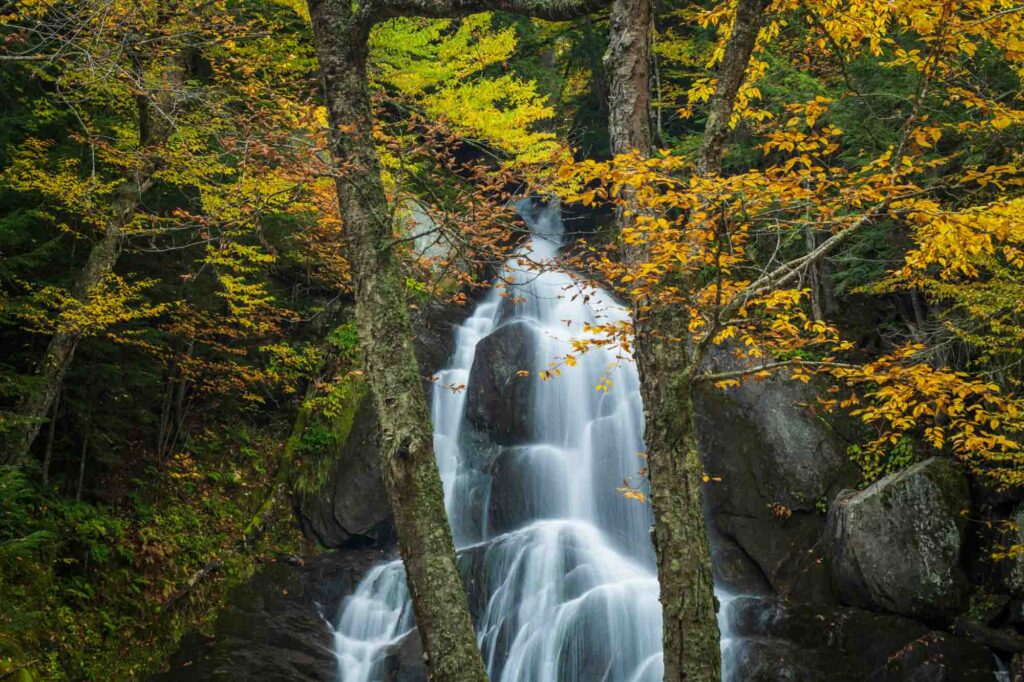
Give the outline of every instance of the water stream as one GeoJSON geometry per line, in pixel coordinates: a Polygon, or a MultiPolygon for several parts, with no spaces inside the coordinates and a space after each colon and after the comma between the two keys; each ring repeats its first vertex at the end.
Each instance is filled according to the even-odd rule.
{"type": "MultiPolygon", "coordinates": [[[[516,280],[505,297],[495,287],[456,331],[454,355],[435,381],[431,404],[437,458],[446,494],[446,505],[475,615],[478,641],[492,680],[542,682],[656,682],[662,679],[661,616],[650,531],[650,506],[628,499],[615,489],[626,479],[635,480],[641,465],[643,414],[636,368],[631,360],[604,348],[581,355],[577,364],[546,383],[537,380],[537,372],[571,351],[570,339],[583,337],[583,324],[624,319],[628,312],[603,291],[579,286],[570,275],[553,268],[536,271],[520,265],[523,256],[540,263],[555,258],[561,245],[563,229],[557,206],[524,202],[519,211],[533,232],[529,245],[505,265],[505,277],[516,280]],[[486,442],[465,419],[467,391],[448,388],[468,385],[479,341],[510,323],[526,329],[530,349],[529,406],[529,436],[522,444],[502,447],[486,442]],[[606,376],[615,383],[609,392],[594,390],[606,376]]],[[[343,604],[335,635],[342,682],[375,682],[383,677],[386,652],[415,628],[400,560],[375,566],[343,604]]]]}

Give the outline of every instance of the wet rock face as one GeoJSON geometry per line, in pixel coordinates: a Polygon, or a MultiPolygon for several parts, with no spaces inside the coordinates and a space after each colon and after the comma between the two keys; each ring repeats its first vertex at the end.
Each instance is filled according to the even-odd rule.
{"type": "Polygon", "coordinates": [[[389,651],[383,664],[383,682],[427,682],[428,676],[419,631],[414,629],[389,651]]]}
{"type": "Polygon", "coordinates": [[[382,552],[369,550],[350,550],[342,553],[272,563],[260,569],[254,577],[231,592],[226,605],[218,615],[212,638],[196,633],[187,634],[169,661],[169,670],[150,677],[150,682],[195,682],[253,680],[264,682],[324,682],[336,679],[338,662],[333,652],[333,634],[330,623],[335,619],[342,601],[369,567],[383,558],[382,552]]]}
{"type": "MultiPolygon", "coordinates": [[[[764,381],[746,380],[739,387],[723,390],[702,384],[695,393],[694,400],[699,444],[710,474],[723,477],[721,482],[707,488],[712,511],[745,516],[762,516],[770,504],[779,504],[794,512],[814,512],[821,501],[827,501],[841,489],[857,482],[858,473],[845,451],[848,443],[857,438],[837,415],[819,413],[814,407],[821,387],[777,376],[764,381]]],[[[716,371],[736,369],[735,361],[724,356],[717,358],[716,371]]]]}
{"type": "MultiPolygon", "coordinates": [[[[473,304],[449,304],[438,301],[430,301],[419,307],[412,316],[414,336],[413,345],[419,368],[426,379],[446,365],[454,350],[454,330],[472,312],[473,304]]],[[[424,384],[428,392],[431,385],[428,380],[424,384]]]]}
{"type": "Polygon", "coordinates": [[[367,547],[385,547],[394,542],[394,531],[389,508],[378,465],[379,455],[378,441],[379,424],[372,397],[368,394],[363,397],[352,421],[352,428],[345,442],[337,446],[326,485],[318,494],[301,496],[295,500],[295,508],[300,527],[306,536],[326,548],[367,547]]]}
{"type": "MultiPolygon", "coordinates": [[[[303,534],[325,548],[390,547],[396,540],[386,493],[379,471],[379,422],[372,395],[367,391],[359,403],[352,421],[352,427],[345,441],[337,446],[325,485],[318,493],[302,495],[293,500],[295,513],[303,534]]],[[[414,348],[420,368],[427,378],[445,364],[453,351],[453,329],[469,313],[469,307],[431,302],[419,308],[413,316],[414,348]]],[[[427,391],[432,384],[424,379],[424,387],[427,391]]]]}
{"type": "Polygon", "coordinates": [[[973,682],[992,681],[994,674],[992,656],[985,647],[965,639],[930,630],[919,622],[896,616],[878,614],[852,607],[834,607],[789,602],[773,598],[740,597],[728,606],[729,620],[735,636],[733,679],[748,682],[774,682],[778,680],[817,682],[824,680],[887,682],[973,682]]]}
{"type": "Polygon", "coordinates": [[[965,539],[966,519],[962,513],[971,503],[967,479],[957,465],[945,459],[931,459],[887,477],[860,492],[846,491],[837,498],[829,513],[827,539],[832,574],[840,594],[847,603],[884,610],[926,620],[949,618],[964,609],[968,583],[961,564],[961,552],[965,539]]]}
{"type": "Polygon", "coordinates": [[[490,467],[487,514],[486,523],[488,532],[492,536],[517,529],[536,518],[552,518],[561,512],[561,503],[565,496],[564,480],[553,477],[538,481],[522,474],[533,464],[531,460],[545,457],[543,448],[508,447],[503,449],[490,467]]]}
{"type": "Polygon", "coordinates": [[[514,445],[528,442],[532,434],[529,419],[529,408],[534,386],[534,376],[531,358],[534,345],[534,331],[525,322],[512,322],[500,326],[478,344],[467,387],[466,418],[475,427],[489,434],[495,442],[504,445],[514,445]],[[520,370],[531,372],[529,376],[518,376],[520,370]]]}
{"type": "MultiPolygon", "coordinates": [[[[746,380],[740,387],[724,390],[702,385],[694,393],[698,445],[708,474],[717,479],[704,487],[713,538],[717,535],[732,542],[731,555],[742,552],[756,570],[736,573],[737,561],[730,562],[728,576],[716,566],[716,578],[728,589],[747,592],[746,585],[766,581],[778,595],[817,602],[836,603],[821,543],[826,518],[821,511],[841,489],[855,484],[859,473],[844,452],[849,442],[857,438],[843,421],[817,414],[813,408],[819,388],[777,377],[764,381],[746,380]]],[[[735,362],[723,352],[712,359],[712,372],[736,369],[735,362]]]]}
{"type": "Polygon", "coordinates": [[[774,594],[811,602],[833,603],[837,601],[829,574],[821,541],[825,518],[821,514],[795,513],[790,518],[761,517],[748,517],[723,514],[713,517],[713,522],[721,535],[729,539],[745,554],[756,569],[756,575],[745,572],[729,580],[714,566],[721,585],[741,593],[751,593],[742,586],[760,579],[766,582],[774,594]]]}

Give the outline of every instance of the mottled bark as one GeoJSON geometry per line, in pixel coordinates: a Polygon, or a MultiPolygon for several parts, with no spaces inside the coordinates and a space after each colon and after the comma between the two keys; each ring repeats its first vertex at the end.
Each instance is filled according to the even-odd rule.
{"type": "Polygon", "coordinates": [[[381,177],[379,160],[372,138],[372,113],[366,75],[369,23],[361,25],[348,0],[308,0],[331,131],[331,149],[339,174],[335,183],[345,227],[346,253],[351,266],[356,306],[356,323],[364,353],[366,374],[381,420],[381,470],[393,514],[414,611],[432,679],[439,681],[488,679],[476,642],[446,514],[442,486],[434,456],[431,424],[412,345],[413,332],[404,297],[399,263],[389,244],[393,239],[393,229],[381,177]]]}
{"type": "Polygon", "coordinates": [[[686,330],[678,311],[667,308],[655,308],[640,322],[636,347],[636,357],[641,374],[642,392],[646,409],[645,434],[654,518],[653,539],[656,551],[663,616],[664,681],[708,682],[720,680],[721,671],[719,633],[716,617],[711,564],[702,503],[703,468],[696,446],[691,398],[693,359],[684,341],[686,330]]]}
{"type": "Polygon", "coordinates": [[[336,182],[356,300],[356,323],[364,353],[366,373],[381,421],[381,468],[393,515],[417,623],[432,681],[488,679],[477,647],[445,511],[443,491],[434,456],[431,426],[412,345],[412,329],[405,302],[399,265],[392,250],[393,226],[380,175],[380,164],[371,133],[373,125],[367,78],[368,37],[373,24],[395,16],[456,17],[483,11],[506,11],[549,20],[570,19],[602,6],[605,0],[380,0],[354,3],[349,0],[308,0],[331,130],[331,151],[339,173],[336,182]]]}
{"type": "Polygon", "coordinates": [[[732,32],[729,39],[718,71],[716,89],[709,103],[707,119],[698,162],[698,171],[703,175],[718,175],[721,171],[724,143],[727,138],[738,92],[745,78],[751,55],[755,46],[765,10],[771,0],[738,0],[732,32]]]}
{"type": "MultiPolygon", "coordinates": [[[[645,407],[645,437],[650,477],[655,545],[663,615],[664,681],[713,682],[721,679],[719,632],[715,615],[712,572],[701,495],[703,468],[696,448],[691,392],[695,369],[700,360],[683,340],[689,337],[683,310],[639,301],[634,313],[635,349],[645,407]]],[[[645,155],[651,154],[650,106],[650,52],[651,0],[616,0],[613,9],[608,64],[611,79],[610,128],[612,151],[616,154],[635,152],[645,155]]],[[[720,172],[722,151],[734,105],[757,35],[765,0],[740,0],[736,22],[719,74],[719,82],[709,107],[709,117],[697,166],[702,173],[720,172]]],[[[624,228],[640,209],[628,198],[618,218],[624,228]]],[[[624,248],[626,261],[639,264],[647,258],[642,246],[624,248]]],[[[684,290],[693,284],[689,282],[675,281],[669,284],[684,290]]]]}
{"type": "Polygon", "coordinates": [[[623,154],[635,151],[645,156],[652,152],[652,137],[650,127],[651,96],[649,87],[650,69],[652,10],[652,0],[615,0],[612,7],[609,47],[605,58],[606,68],[609,75],[609,135],[613,154],[623,154]]]}
{"type": "MultiPolygon", "coordinates": [[[[673,682],[680,680],[707,682],[720,679],[719,633],[716,620],[710,559],[701,499],[702,467],[695,445],[690,397],[691,362],[686,345],[679,340],[686,337],[685,321],[679,310],[655,306],[647,308],[647,301],[641,301],[634,312],[635,350],[645,408],[645,436],[654,520],[653,538],[656,553],[663,617],[664,680],[673,682]]],[[[613,6],[609,52],[606,60],[610,76],[610,135],[614,154],[636,152],[647,157],[651,152],[650,107],[650,29],[652,22],[652,0],[617,0],[613,6]]],[[[625,210],[619,213],[620,227],[625,227],[640,208],[627,199],[625,210]]],[[[643,247],[626,247],[625,258],[636,264],[646,259],[643,247]]]]}

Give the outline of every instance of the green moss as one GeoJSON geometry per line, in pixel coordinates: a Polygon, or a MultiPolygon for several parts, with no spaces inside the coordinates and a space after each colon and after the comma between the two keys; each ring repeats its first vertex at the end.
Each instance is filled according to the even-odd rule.
{"type": "Polygon", "coordinates": [[[240,531],[271,486],[261,463],[274,461],[281,448],[278,430],[227,425],[216,433],[203,433],[194,438],[195,449],[161,462],[143,463],[128,483],[130,491],[118,505],[68,499],[20,470],[0,466],[0,637],[0,676],[25,665],[7,680],[140,680],[160,667],[184,630],[208,628],[228,589],[248,577],[262,552],[301,552],[300,539],[285,508],[277,513],[251,552],[231,553],[239,541],[240,531]],[[217,556],[226,558],[222,568],[174,603],[167,601],[193,573],[217,556]]]}
{"type": "Polygon", "coordinates": [[[293,490],[303,494],[314,494],[321,490],[327,481],[331,466],[350,435],[358,409],[368,392],[368,386],[359,376],[348,375],[329,387],[324,394],[309,398],[302,407],[306,414],[302,426],[293,434],[296,459],[292,483],[293,490]]]}
{"type": "Polygon", "coordinates": [[[878,452],[864,449],[858,445],[852,445],[847,448],[847,453],[850,457],[860,468],[862,476],[862,484],[866,486],[888,475],[904,469],[918,461],[917,450],[913,439],[908,436],[903,436],[897,443],[883,452],[878,452]]]}

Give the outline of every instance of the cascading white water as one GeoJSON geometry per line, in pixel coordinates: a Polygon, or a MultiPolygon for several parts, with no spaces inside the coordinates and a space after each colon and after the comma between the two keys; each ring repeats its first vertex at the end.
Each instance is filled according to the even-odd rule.
{"type": "MultiPolygon", "coordinates": [[[[495,288],[457,330],[455,351],[448,368],[438,374],[431,400],[436,454],[445,490],[447,510],[475,609],[478,641],[492,680],[544,682],[656,682],[662,678],[660,603],[649,529],[651,522],[649,506],[623,497],[616,489],[626,479],[635,479],[641,464],[643,416],[637,371],[632,361],[604,348],[585,353],[556,379],[541,383],[536,373],[571,352],[570,339],[583,337],[583,325],[626,319],[627,311],[601,290],[579,286],[570,275],[555,268],[531,269],[521,265],[522,258],[544,263],[558,255],[563,229],[557,206],[523,202],[519,210],[533,232],[530,244],[506,264],[505,280],[517,280],[505,298],[495,288]],[[515,491],[480,467],[479,439],[468,437],[472,428],[465,419],[466,392],[449,388],[468,385],[478,343],[504,324],[523,324],[529,331],[532,357],[529,380],[535,385],[529,410],[532,438],[525,444],[500,449],[507,466],[514,466],[515,491]],[[615,383],[609,392],[594,390],[606,375],[615,383]],[[501,508],[500,519],[490,513],[501,508]]],[[[373,568],[343,605],[335,636],[342,682],[376,682],[384,673],[382,663],[388,651],[414,628],[400,560],[373,568]]]]}

